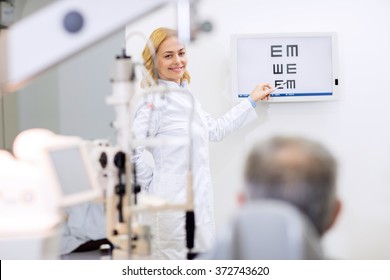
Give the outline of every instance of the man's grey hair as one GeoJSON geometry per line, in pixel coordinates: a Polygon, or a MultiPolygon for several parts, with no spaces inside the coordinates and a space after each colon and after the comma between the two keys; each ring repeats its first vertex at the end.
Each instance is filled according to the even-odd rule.
{"type": "Polygon", "coordinates": [[[258,143],[252,150],[246,163],[245,172],[245,178],[247,189],[247,195],[250,200],[268,198],[282,200],[291,203],[301,210],[314,224],[320,234],[323,234],[330,221],[336,200],[335,195],[335,189],[337,168],[335,159],[329,151],[322,145],[314,141],[298,137],[274,137],[266,141],[258,143]]]}

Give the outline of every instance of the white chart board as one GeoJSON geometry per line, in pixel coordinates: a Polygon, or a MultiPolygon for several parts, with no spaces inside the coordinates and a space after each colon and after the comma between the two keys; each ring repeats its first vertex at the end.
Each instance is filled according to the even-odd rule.
{"type": "Polygon", "coordinates": [[[318,101],[337,100],[337,87],[339,83],[337,71],[336,33],[290,33],[288,34],[249,34],[233,35],[231,40],[232,50],[232,79],[233,99],[237,101],[247,97],[259,82],[268,82],[274,87],[284,84],[271,95],[270,102],[318,101]]]}

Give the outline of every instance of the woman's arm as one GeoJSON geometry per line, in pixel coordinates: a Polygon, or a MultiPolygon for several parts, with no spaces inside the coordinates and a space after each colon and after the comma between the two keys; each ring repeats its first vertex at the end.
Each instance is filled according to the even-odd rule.
{"type": "MultiPolygon", "coordinates": [[[[210,141],[221,141],[226,135],[235,130],[252,121],[257,118],[257,114],[253,108],[252,104],[249,100],[244,100],[232,108],[225,114],[219,118],[214,118],[207,114],[206,113],[206,117],[209,129],[209,137],[210,141]]],[[[250,96],[254,102],[261,100],[269,100],[269,96],[274,90],[269,83],[260,83],[255,87],[250,96]]]]}
{"type": "Polygon", "coordinates": [[[206,118],[208,126],[209,132],[209,140],[215,142],[220,141],[228,134],[233,131],[254,120],[257,118],[257,115],[249,100],[244,100],[232,108],[220,118],[214,118],[210,115],[206,113],[206,118]]]}
{"type": "MultiPolygon", "coordinates": [[[[144,139],[148,137],[152,137],[156,135],[159,125],[159,111],[151,108],[154,108],[147,103],[142,104],[135,114],[133,126],[133,139],[138,139],[136,140],[144,139]]],[[[142,155],[145,149],[145,146],[140,146],[135,149],[132,157],[132,161],[136,166],[137,183],[139,183],[143,189],[148,189],[153,177],[153,168],[144,162],[142,158],[142,155]]]]}

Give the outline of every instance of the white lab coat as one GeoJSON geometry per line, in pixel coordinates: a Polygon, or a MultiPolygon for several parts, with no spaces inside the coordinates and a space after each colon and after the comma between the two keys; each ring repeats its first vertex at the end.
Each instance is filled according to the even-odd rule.
{"type": "MultiPolygon", "coordinates": [[[[196,227],[195,236],[195,252],[203,252],[209,249],[215,240],[215,233],[213,201],[213,189],[211,179],[209,163],[209,141],[221,141],[227,134],[258,117],[249,100],[243,100],[220,118],[215,119],[205,112],[196,100],[195,105],[196,110],[192,129],[193,151],[193,183],[196,227]]],[[[186,196],[186,178],[188,167],[188,146],[161,146],[147,149],[152,153],[154,161],[153,169],[143,161],[142,155],[144,148],[140,146],[136,151],[133,158],[137,168],[137,179],[145,192],[155,195],[175,203],[185,202],[186,196]]],[[[133,131],[136,139],[145,137],[148,133],[150,137],[175,137],[188,135],[188,117],[191,107],[190,98],[186,97],[186,93],[181,92],[166,96],[165,99],[155,98],[153,111],[145,102],[138,110],[135,115],[133,131]]],[[[152,227],[152,257],[156,259],[185,259],[187,250],[185,240],[185,212],[161,212],[147,216],[146,220],[152,227]]],[[[161,81],[159,82],[166,85],[171,89],[180,88],[175,82],[161,81]]],[[[181,87],[189,88],[185,82],[181,87]]]]}

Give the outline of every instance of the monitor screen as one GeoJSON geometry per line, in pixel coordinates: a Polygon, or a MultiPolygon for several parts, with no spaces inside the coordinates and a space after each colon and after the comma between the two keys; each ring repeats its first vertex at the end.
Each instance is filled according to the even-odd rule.
{"type": "Polygon", "coordinates": [[[237,35],[232,36],[232,68],[233,74],[232,83],[234,99],[239,100],[248,96],[259,82],[269,82],[276,90],[271,96],[270,102],[311,101],[336,100],[337,96],[336,90],[338,82],[336,63],[336,35],[332,33],[299,33],[294,34],[271,34],[237,35]]]}
{"type": "Polygon", "coordinates": [[[83,161],[78,147],[74,147],[70,148],[64,149],[49,152],[58,179],[60,183],[62,192],[65,196],[68,195],[88,191],[91,187],[86,168],[83,161]]]}
{"type": "Polygon", "coordinates": [[[72,145],[64,146],[48,149],[49,163],[54,174],[54,181],[58,184],[61,191],[61,197],[62,205],[65,206],[73,205],[79,203],[90,201],[98,197],[99,193],[99,186],[97,185],[97,181],[91,169],[90,163],[80,145],[72,145]]]}

